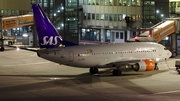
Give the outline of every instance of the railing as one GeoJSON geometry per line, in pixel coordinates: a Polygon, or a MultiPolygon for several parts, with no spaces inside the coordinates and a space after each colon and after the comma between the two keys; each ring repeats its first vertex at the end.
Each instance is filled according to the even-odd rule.
{"type": "MultiPolygon", "coordinates": [[[[175,31],[175,22],[173,21],[171,22],[167,25],[160,27],[158,27],[158,26],[154,28],[153,38],[156,39],[157,42],[160,42],[162,39],[171,34],[175,31]]],[[[164,23],[165,23],[165,22],[164,21],[164,23]]],[[[163,23],[162,22],[162,24],[163,24],[163,23]]],[[[159,26],[160,26],[160,25],[159,24],[159,26]]]]}

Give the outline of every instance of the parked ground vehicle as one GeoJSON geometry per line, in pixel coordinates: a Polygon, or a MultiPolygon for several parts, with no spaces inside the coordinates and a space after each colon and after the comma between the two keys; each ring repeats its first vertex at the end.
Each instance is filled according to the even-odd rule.
{"type": "Polygon", "coordinates": [[[176,60],[175,63],[176,70],[178,73],[179,75],[180,73],[180,60],[176,60]]]}

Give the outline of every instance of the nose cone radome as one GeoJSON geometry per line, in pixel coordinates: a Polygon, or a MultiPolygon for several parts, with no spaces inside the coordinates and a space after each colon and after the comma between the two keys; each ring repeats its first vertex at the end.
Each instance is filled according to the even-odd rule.
{"type": "Polygon", "coordinates": [[[168,56],[169,59],[172,55],[172,54],[169,50],[167,54],[168,56]]]}

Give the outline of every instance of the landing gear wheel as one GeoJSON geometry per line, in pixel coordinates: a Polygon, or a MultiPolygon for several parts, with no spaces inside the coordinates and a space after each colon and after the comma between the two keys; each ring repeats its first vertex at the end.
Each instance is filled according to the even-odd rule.
{"type": "Polygon", "coordinates": [[[118,69],[114,69],[112,73],[113,73],[114,76],[120,76],[122,73],[122,71],[118,69]]]}
{"type": "Polygon", "coordinates": [[[91,67],[89,70],[90,74],[97,74],[99,72],[97,67],[91,67]]]}
{"type": "Polygon", "coordinates": [[[2,48],[1,46],[0,51],[4,51],[5,50],[3,46],[2,48]]]}
{"type": "Polygon", "coordinates": [[[159,70],[158,66],[156,64],[155,66],[155,70],[159,70]]]}
{"type": "Polygon", "coordinates": [[[180,70],[178,70],[178,74],[180,74],[180,70]]]}

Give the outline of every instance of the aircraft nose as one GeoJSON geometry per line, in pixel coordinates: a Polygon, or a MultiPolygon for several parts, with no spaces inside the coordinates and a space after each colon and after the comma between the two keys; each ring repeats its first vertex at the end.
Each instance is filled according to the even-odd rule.
{"type": "Polygon", "coordinates": [[[173,56],[172,55],[172,54],[169,50],[168,53],[169,57],[173,56]]]}

